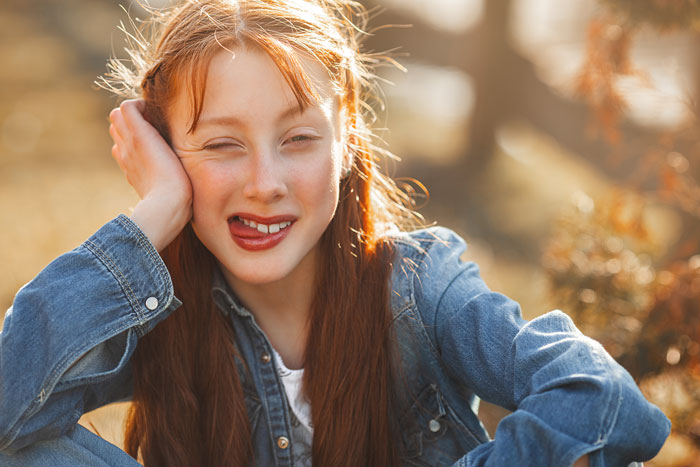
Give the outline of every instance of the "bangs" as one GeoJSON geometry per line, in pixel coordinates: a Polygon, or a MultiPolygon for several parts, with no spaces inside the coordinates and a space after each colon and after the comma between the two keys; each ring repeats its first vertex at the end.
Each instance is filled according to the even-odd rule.
{"type": "MultiPolygon", "coordinates": [[[[182,62],[182,67],[188,70],[174,73],[182,77],[185,71],[187,94],[193,109],[192,123],[188,129],[188,133],[194,132],[202,113],[209,66],[214,55],[221,50],[232,51],[231,49],[242,45],[256,48],[267,54],[275,64],[293,93],[301,110],[305,109],[320,102],[321,98],[301,62],[301,52],[282,41],[265,36],[249,37],[242,41],[233,39],[224,43],[217,41],[210,44],[202,53],[191,56],[189,60],[182,62]]],[[[173,93],[178,92],[174,88],[173,93]]]]}

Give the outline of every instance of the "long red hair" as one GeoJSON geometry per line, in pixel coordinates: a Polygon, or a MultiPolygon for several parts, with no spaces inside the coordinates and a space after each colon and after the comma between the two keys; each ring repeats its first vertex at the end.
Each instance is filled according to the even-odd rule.
{"type": "MultiPolygon", "coordinates": [[[[310,401],[314,431],[312,453],[315,466],[399,466],[400,449],[395,406],[396,360],[388,295],[393,247],[382,235],[387,226],[412,218],[405,194],[378,170],[378,152],[372,143],[369,127],[372,76],[367,65],[378,58],[359,54],[367,13],[358,3],[345,0],[191,0],[174,9],[154,13],[158,26],[155,43],[140,35],[132,36],[132,69],[113,59],[107,85],[123,95],[143,97],[146,101],[146,118],[168,139],[166,110],[177,93],[187,91],[193,110],[192,131],[200,115],[209,60],[221,47],[256,46],[270,55],[303,106],[316,99],[315,91],[299,62],[300,52],[323,63],[340,97],[347,135],[346,151],[353,156],[352,173],[342,181],[338,210],[322,237],[315,296],[310,311],[310,330],[304,357],[303,390],[310,401]]],[[[172,277],[176,294],[184,305],[141,339],[133,357],[134,379],[133,404],[127,420],[126,449],[129,454],[142,460],[147,467],[190,465],[247,465],[254,463],[250,428],[235,359],[237,354],[230,320],[215,307],[210,295],[212,272],[217,263],[188,226],[161,254],[172,277]]]]}

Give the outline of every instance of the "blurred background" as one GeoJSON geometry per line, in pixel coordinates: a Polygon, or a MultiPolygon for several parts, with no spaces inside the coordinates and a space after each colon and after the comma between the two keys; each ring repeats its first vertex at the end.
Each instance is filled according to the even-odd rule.
{"type": "MultiPolygon", "coordinates": [[[[390,0],[364,0],[375,16],[372,26],[395,25],[375,31],[365,43],[366,50],[387,51],[407,69],[380,68],[386,109],[379,109],[379,135],[403,161],[386,165],[389,172],[401,179],[417,179],[429,190],[429,197],[415,197],[425,220],[452,227],[471,244],[465,258],[477,261],[489,286],[519,301],[528,319],[557,307],[569,313],[585,333],[597,339],[631,372],[648,398],[661,407],[674,423],[674,432],[651,466],[700,466],[700,127],[698,119],[700,84],[700,7],[695,0],[390,0]]],[[[0,310],[10,307],[15,291],[59,254],[75,247],[107,221],[135,205],[137,198],[111,158],[107,114],[118,100],[94,85],[109,55],[123,56],[124,38],[116,26],[128,18],[121,5],[137,18],[143,12],[127,0],[2,0],[0,6],[0,310]]],[[[119,445],[124,404],[84,417],[83,423],[119,445]]],[[[493,431],[503,411],[486,405],[481,415],[488,429],[493,431]]],[[[153,7],[166,2],[151,0],[153,7]]]]}

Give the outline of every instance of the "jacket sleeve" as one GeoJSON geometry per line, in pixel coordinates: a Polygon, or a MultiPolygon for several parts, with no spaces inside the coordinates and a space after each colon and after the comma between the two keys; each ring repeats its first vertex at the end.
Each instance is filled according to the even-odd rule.
{"type": "Polygon", "coordinates": [[[62,436],[73,428],[83,413],[110,402],[130,396],[132,383],[129,361],[139,339],[181,304],[174,296],[169,273],[157,252],[137,226],[125,216],[121,215],[108,223],[78,248],[59,257],[51,263],[17,293],[13,304],[6,314],[0,338],[0,452],[11,454],[38,441],[62,436]]]}
{"type": "Polygon", "coordinates": [[[426,242],[426,255],[414,285],[416,301],[431,339],[450,375],[472,389],[480,398],[513,411],[499,423],[493,440],[477,447],[458,462],[459,466],[551,465],[566,466],[588,453],[591,467],[622,466],[652,458],[659,450],[670,431],[670,422],[658,408],[646,401],[631,377],[597,342],[582,335],[567,315],[559,311],[550,312],[528,322],[522,319],[519,305],[505,296],[490,291],[482,281],[475,263],[461,262],[460,256],[466,248],[462,239],[446,229],[433,229],[433,241],[426,242]]]}

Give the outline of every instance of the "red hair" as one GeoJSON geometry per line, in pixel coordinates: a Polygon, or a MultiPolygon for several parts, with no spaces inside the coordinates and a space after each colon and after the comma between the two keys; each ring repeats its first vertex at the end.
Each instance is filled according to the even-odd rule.
{"type": "MultiPolygon", "coordinates": [[[[252,46],[269,53],[302,106],[318,98],[299,61],[299,53],[312,57],[325,66],[339,96],[346,123],[346,149],[353,157],[352,173],[342,181],[338,210],[321,238],[316,291],[310,311],[310,331],[304,355],[303,390],[310,401],[314,432],[312,451],[314,465],[344,466],[366,465],[399,466],[400,449],[395,410],[396,361],[389,294],[393,246],[381,235],[386,226],[412,219],[407,198],[391,180],[378,171],[378,158],[366,121],[372,118],[369,104],[371,75],[366,64],[377,57],[362,56],[359,51],[367,12],[356,2],[339,0],[264,0],[239,2],[232,0],[191,0],[176,9],[155,13],[161,25],[156,46],[151,48],[143,36],[135,36],[131,52],[134,71],[113,59],[107,84],[112,90],[131,97],[140,96],[146,100],[146,118],[168,139],[166,110],[177,93],[186,89],[193,105],[192,131],[200,115],[209,60],[221,47],[252,46]]],[[[188,226],[161,254],[172,276],[176,294],[184,305],[141,339],[134,356],[134,397],[126,428],[126,450],[130,455],[141,458],[147,467],[163,465],[248,465],[253,461],[250,429],[235,360],[238,356],[230,321],[215,307],[210,295],[212,272],[217,263],[188,226]]]]}

